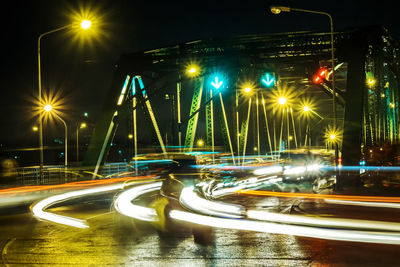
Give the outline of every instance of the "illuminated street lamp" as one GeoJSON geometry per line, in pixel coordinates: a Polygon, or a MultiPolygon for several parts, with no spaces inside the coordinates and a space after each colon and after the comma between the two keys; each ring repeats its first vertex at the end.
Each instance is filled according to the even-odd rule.
{"type": "Polygon", "coordinates": [[[89,29],[91,25],[91,21],[89,20],[85,20],[87,19],[83,20],[82,19],[81,25],[80,23],[82,29],[87,30],[85,29],[89,29]]]}
{"type": "Polygon", "coordinates": [[[202,147],[204,145],[204,141],[201,139],[200,138],[197,142],[197,146],[200,147],[202,147]]]}
{"type": "Polygon", "coordinates": [[[199,75],[200,73],[200,68],[197,64],[193,63],[192,63],[186,67],[186,74],[190,77],[195,77],[199,75]]]}
{"type": "Polygon", "coordinates": [[[56,111],[53,110],[51,105],[49,104],[48,104],[44,106],[44,111],[52,115],[53,115],[57,118],[64,124],[65,130],[65,143],[65,167],[67,167],[68,163],[68,149],[67,134],[68,130],[67,129],[67,125],[65,121],[58,115],[56,111]]]}
{"type": "MultiPolygon", "coordinates": [[[[332,93],[333,115],[333,127],[336,128],[337,126],[336,100],[335,79],[335,74],[334,69],[335,71],[334,54],[334,42],[333,21],[332,17],[329,13],[325,12],[310,10],[294,8],[283,6],[272,6],[271,5],[270,10],[273,14],[279,14],[282,12],[290,12],[292,11],[308,13],[324,15],[329,17],[330,24],[330,28],[331,50],[331,54],[332,82],[332,93]]],[[[336,141],[335,154],[335,162],[337,162],[338,156],[338,150],[337,143],[336,141]]]]}
{"type": "Polygon", "coordinates": [[[311,113],[317,116],[321,119],[323,119],[323,117],[313,109],[309,106],[308,105],[304,105],[302,108],[302,110],[306,117],[309,117],[307,116],[311,113]]]}
{"type": "Polygon", "coordinates": [[[284,97],[279,97],[278,102],[280,105],[285,105],[287,101],[288,100],[284,97]]]}
{"type": "MultiPolygon", "coordinates": [[[[76,24],[69,24],[49,31],[44,33],[40,34],[38,38],[38,48],[37,52],[38,60],[38,97],[39,105],[43,104],[42,103],[42,94],[41,73],[41,53],[40,55],[41,47],[41,40],[43,37],[56,32],[67,29],[73,28],[76,24]]],[[[41,118],[39,117],[39,139],[40,161],[40,179],[42,179],[43,175],[43,124],[41,118]]],[[[91,22],[88,20],[83,20],[80,25],[83,30],[88,30],[91,26],[91,22]]],[[[46,108],[45,111],[47,111],[46,108]]]]}
{"type": "Polygon", "coordinates": [[[325,140],[328,145],[332,144],[335,148],[337,145],[340,141],[342,136],[341,137],[341,132],[336,129],[329,126],[327,127],[329,128],[325,129],[325,140]]]}
{"type": "Polygon", "coordinates": [[[368,81],[367,82],[368,86],[373,87],[374,86],[376,81],[375,80],[375,79],[370,78],[366,80],[368,81]]]}

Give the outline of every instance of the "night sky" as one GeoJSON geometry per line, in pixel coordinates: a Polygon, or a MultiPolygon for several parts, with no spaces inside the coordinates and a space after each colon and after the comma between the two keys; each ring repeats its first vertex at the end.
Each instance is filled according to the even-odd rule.
{"type": "MultiPolygon", "coordinates": [[[[70,23],[69,14],[83,10],[94,10],[101,15],[101,35],[88,43],[77,42],[72,35],[63,31],[49,35],[42,40],[42,82],[44,91],[52,90],[58,92],[65,101],[65,119],[69,125],[75,125],[83,112],[88,112],[92,120],[96,120],[112,78],[114,64],[122,54],[151,49],[188,41],[211,37],[226,37],[245,34],[305,31],[329,31],[329,20],[326,16],[298,13],[289,13],[274,15],[269,12],[269,6],[275,4],[328,12],[333,16],[335,30],[378,24],[384,25],[395,39],[400,39],[400,30],[398,8],[394,6],[394,1],[238,1],[183,1],[179,2],[163,1],[88,1],[37,0],[33,1],[15,1],[11,4],[2,4],[2,43],[1,100],[1,133],[0,141],[2,149],[28,147],[34,147],[38,145],[36,134],[30,129],[35,123],[32,113],[33,100],[37,93],[37,39],[40,34],[70,23]]],[[[58,124],[54,129],[63,138],[62,125],[58,124]]]]}

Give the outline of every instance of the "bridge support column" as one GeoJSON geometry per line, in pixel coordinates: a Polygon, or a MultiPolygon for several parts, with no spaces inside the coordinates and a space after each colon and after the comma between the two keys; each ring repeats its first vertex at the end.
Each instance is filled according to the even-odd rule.
{"type": "MultiPolygon", "coordinates": [[[[366,83],[365,66],[365,50],[361,48],[365,47],[365,39],[361,38],[357,38],[357,40],[352,43],[348,56],[348,67],[345,106],[343,132],[342,155],[342,162],[343,166],[358,166],[361,156],[361,147],[363,123],[363,103],[366,83]]],[[[340,173],[342,174],[337,176],[337,184],[339,188],[358,185],[360,181],[359,176],[360,175],[354,174],[340,173]]]]}

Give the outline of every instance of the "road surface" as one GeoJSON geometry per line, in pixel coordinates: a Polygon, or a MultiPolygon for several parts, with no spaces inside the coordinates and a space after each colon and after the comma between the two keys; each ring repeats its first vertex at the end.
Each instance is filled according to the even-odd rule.
{"type": "MultiPolygon", "coordinates": [[[[192,233],[185,231],[161,237],[149,223],[135,221],[110,210],[113,194],[104,195],[73,201],[48,209],[50,212],[87,220],[90,228],[80,229],[44,221],[36,220],[27,207],[11,208],[1,208],[0,213],[0,237],[1,263],[6,266],[50,265],[55,266],[210,266],[347,266],[394,266],[398,264],[398,255],[400,247],[395,245],[388,245],[333,241],[256,232],[225,229],[214,229],[214,242],[209,245],[201,245],[194,243],[192,233]]],[[[340,206],[336,213],[353,213],[357,208],[346,209],[340,206]]],[[[304,203],[297,208],[316,209],[313,203],[304,203]]],[[[281,205],[286,205],[291,200],[284,200],[281,205]]],[[[366,210],[359,213],[365,214],[366,210]]]]}

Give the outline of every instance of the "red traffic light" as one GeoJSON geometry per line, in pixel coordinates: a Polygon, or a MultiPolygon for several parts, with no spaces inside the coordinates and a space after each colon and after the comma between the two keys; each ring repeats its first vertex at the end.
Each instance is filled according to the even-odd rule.
{"type": "Polygon", "coordinates": [[[322,68],[320,69],[319,69],[317,73],[313,78],[313,82],[317,84],[318,84],[322,83],[325,79],[327,74],[328,74],[328,70],[326,68],[322,68]]]}

